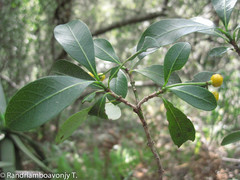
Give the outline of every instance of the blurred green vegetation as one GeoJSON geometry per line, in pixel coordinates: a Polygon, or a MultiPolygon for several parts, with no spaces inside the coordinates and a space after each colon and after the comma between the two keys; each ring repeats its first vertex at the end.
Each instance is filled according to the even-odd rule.
{"type": "MultiPolygon", "coordinates": [[[[191,18],[197,16],[208,18],[221,25],[209,1],[179,0],[117,0],[113,1],[107,0],[43,0],[0,0],[0,76],[8,101],[19,88],[38,78],[49,74],[52,65],[56,60],[69,58],[55,40],[53,34],[53,30],[56,25],[68,22],[73,19],[80,19],[86,23],[95,37],[101,37],[109,40],[115,49],[120,59],[124,59],[130,55],[145,28],[158,20],[168,18],[191,18]],[[138,17],[147,17],[155,12],[160,15],[140,21],[138,17]]],[[[240,171],[239,163],[223,161],[221,157],[227,157],[238,159],[240,154],[239,142],[225,147],[220,146],[221,139],[229,132],[240,129],[240,67],[239,58],[235,52],[231,51],[221,57],[214,58],[207,56],[211,48],[220,46],[225,43],[219,39],[200,34],[193,34],[180,39],[189,42],[192,46],[192,51],[188,63],[180,73],[183,81],[193,80],[193,75],[202,71],[215,71],[221,73],[224,78],[224,85],[219,89],[220,95],[217,108],[212,112],[203,112],[193,108],[173,96],[169,97],[179,109],[183,110],[193,122],[197,132],[195,141],[185,143],[179,150],[172,142],[168,130],[162,100],[157,98],[151,100],[143,107],[156,145],[162,159],[166,179],[182,179],[215,178],[226,177],[230,179],[238,179],[240,171]]],[[[122,179],[126,180],[145,179],[154,179],[156,170],[154,160],[147,146],[142,126],[135,115],[122,105],[122,117],[116,121],[105,120],[93,117],[89,118],[70,138],[60,145],[56,145],[54,141],[57,130],[67,117],[88,105],[81,103],[82,97],[52,121],[33,131],[25,133],[44,147],[49,167],[59,172],[76,172],[79,179],[94,179],[98,180],[105,179],[122,179]]],[[[167,50],[171,46],[167,46],[145,58],[137,67],[143,67],[162,63],[167,50]]],[[[136,74],[135,80],[141,85],[137,86],[142,97],[154,91],[158,88],[142,76],[136,74]]],[[[236,27],[239,22],[239,13],[240,5],[238,2],[230,22],[232,28],[236,27]]],[[[22,162],[26,170],[38,170],[39,168],[26,158],[22,162]]],[[[113,65],[97,60],[97,66],[102,72],[113,65]]],[[[132,93],[130,88],[128,98],[132,93]]]]}

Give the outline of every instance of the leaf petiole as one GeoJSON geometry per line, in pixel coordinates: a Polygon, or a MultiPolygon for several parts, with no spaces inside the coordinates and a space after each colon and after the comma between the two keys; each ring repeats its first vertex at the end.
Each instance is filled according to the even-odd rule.
{"type": "Polygon", "coordinates": [[[162,89],[168,89],[179,86],[195,85],[198,86],[206,86],[212,83],[210,82],[212,81],[209,81],[205,82],[200,82],[186,83],[179,83],[167,86],[162,89]]]}

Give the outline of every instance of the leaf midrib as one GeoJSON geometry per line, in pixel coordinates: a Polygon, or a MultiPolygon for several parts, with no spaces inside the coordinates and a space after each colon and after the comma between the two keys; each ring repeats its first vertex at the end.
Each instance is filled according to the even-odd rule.
{"type": "MultiPolygon", "coordinates": [[[[181,128],[180,124],[177,119],[173,111],[170,106],[171,106],[165,99],[165,104],[167,104],[168,108],[170,111],[170,112],[173,116],[181,132],[183,132],[182,128],[181,128]]],[[[173,108],[174,108],[174,107],[173,106],[173,108]]]]}
{"type": "Polygon", "coordinates": [[[70,31],[75,40],[79,46],[85,57],[85,58],[87,61],[92,71],[92,72],[96,73],[93,67],[92,68],[92,64],[91,64],[89,59],[84,50],[82,46],[76,37],[71,28],[67,23],[66,25],[70,31]]]}
{"type": "Polygon", "coordinates": [[[178,59],[183,50],[187,44],[185,44],[178,55],[177,56],[172,64],[172,65],[168,73],[167,80],[166,78],[165,83],[167,83],[171,74],[173,71],[172,70],[174,66],[176,63],[176,62],[178,59]]]}
{"type": "MultiPolygon", "coordinates": [[[[197,25],[199,26],[195,25],[191,25],[187,26],[182,26],[178,28],[176,28],[161,34],[154,37],[154,38],[158,38],[157,39],[165,35],[166,34],[171,32],[174,31],[184,28],[189,27],[205,27],[202,25],[197,25]]],[[[210,26],[209,28],[204,29],[202,30],[212,29],[210,26]]],[[[196,30],[199,31],[201,30],[196,30]]]]}
{"type": "MultiPolygon", "coordinates": [[[[80,84],[92,82],[93,81],[86,81],[84,82],[76,83],[76,84],[66,87],[62,89],[61,90],[54,93],[48,96],[37,103],[29,108],[18,116],[19,117],[15,118],[15,122],[16,121],[22,116],[33,109],[34,108],[36,107],[45,101],[55,96],[56,95],[57,95],[64,91],[76,86],[80,85],[80,84]]],[[[13,120],[11,121],[10,121],[9,125],[13,123],[11,122],[14,122],[14,120],[13,120]]]]}
{"type": "Polygon", "coordinates": [[[211,101],[207,101],[207,100],[202,98],[198,96],[192,95],[194,94],[189,93],[186,91],[181,90],[178,88],[179,89],[175,89],[173,90],[178,91],[188,95],[196,98],[202,100],[200,101],[204,101],[210,104],[212,104],[211,101]]]}
{"type": "Polygon", "coordinates": [[[118,64],[121,65],[121,63],[117,60],[110,54],[102,48],[101,47],[96,44],[98,43],[94,43],[95,45],[96,46],[104,52],[114,61],[118,64]]]}

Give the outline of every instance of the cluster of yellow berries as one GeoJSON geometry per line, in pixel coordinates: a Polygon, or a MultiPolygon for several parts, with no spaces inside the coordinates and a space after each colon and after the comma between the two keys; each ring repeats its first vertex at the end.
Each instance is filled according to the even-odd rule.
{"type": "MultiPolygon", "coordinates": [[[[219,74],[215,74],[211,76],[211,84],[215,87],[220,87],[222,85],[223,81],[223,77],[219,74]]],[[[219,97],[219,93],[216,91],[214,91],[212,92],[218,102],[219,97]]]]}
{"type": "MultiPolygon", "coordinates": [[[[98,73],[98,75],[100,79],[100,81],[103,81],[105,79],[105,75],[102,73],[98,73]]],[[[94,75],[90,72],[88,72],[89,75],[94,78],[94,75]]]]}

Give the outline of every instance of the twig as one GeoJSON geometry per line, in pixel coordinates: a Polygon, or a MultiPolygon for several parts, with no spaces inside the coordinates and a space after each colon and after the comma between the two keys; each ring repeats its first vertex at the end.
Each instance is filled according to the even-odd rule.
{"type": "MultiPolygon", "coordinates": [[[[138,116],[141,122],[144,129],[145,134],[147,138],[147,143],[156,160],[156,161],[158,168],[159,180],[162,180],[163,173],[164,171],[161,164],[160,157],[157,151],[150,133],[148,127],[148,125],[143,115],[143,113],[141,107],[142,104],[152,98],[155,97],[164,92],[163,90],[162,90],[155,92],[144,98],[138,103],[135,104],[137,105],[134,105],[122,97],[116,94],[108,88],[106,88],[104,87],[106,92],[110,94],[112,96],[118,101],[123,103],[132,108],[133,110],[138,116]]],[[[133,87],[134,90],[135,88],[134,92],[137,95],[136,87],[134,87],[135,84],[131,82],[130,82],[133,87]]],[[[133,81],[132,77],[131,79],[130,77],[130,81],[133,81]]],[[[139,96],[134,96],[137,97],[139,96]]],[[[135,101],[137,102],[137,100],[135,101]]],[[[129,76],[129,73],[128,74],[129,76]]]]}
{"type": "Polygon", "coordinates": [[[135,84],[135,82],[132,76],[132,73],[130,72],[129,71],[127,68],[125,70],[128,75],[130,80],[130,84],[131,84],[134,95],[135,96],[136,104],[138,104],[139,100],[138,94],[137,91],[135,84]]]}
{"type": "Polygon", "coordinates": [[[116,22],[104,28],[102,28],[93,32],[92,34],[93,36],[97,36],[105,33],[114,29],[120,28],[128,25],[134,24],[145,21],[150,20],[156,18],[160,16],[166,16],[166,12],[165,14],[166,9],[161,10],[163,11],[158,12],[150,13],[143,16],[138,17],[138,16],[133,17],[126,20],[120,21],[121,22],[116,22]]]}
{"type": "Polygon", "coordinates": [[[162,90],[158,90],[160,91],[157,91],[147,96],[140,101],[137,106],[140,107],[141,107],[142,104],[153,98],[158,96],[158,95],[163,93],[165,91],[162,90]]]}
{"type": "Polygon", "coordinates": [[[240,159],[230,158],[226,157],[222,157],[222,160],[225,161],[237,163],[240,163],[240,159]]]}
{"type": "Polygon", "coordinates": [[[134,110],[136,109],[136,106],[132,104],[122,97],[116,94],[112,91],[109,89],[104,90],[107,92],[118,101],[123,103],[130,107],[134,110]]]}
{"type": "Polygon", "coordinates": [[[163,93],[162,89],[161,91],[154,92],[153,94],[152,94],[144,98],[139,102],[138,93],[136,88],[134,79],[133,79],[132,75],[127,68],[125,70],[128,75],[130,80],[130,84],[132,85],[133,92],[135,96],[136,104],[136,108],[132,110],[134,110],[134,111],[138,116],[141,122],[145,132],[145,134],[147,138],[147,143],[156,160],[156,161],[158,168],[159,180],[162,180],[163,173],[164,171],[161,164],[160,157],[154,144],[154,142],[149,131],[148,126],[148,125],[145,119],[142,111],[141,106],[144,102],[146,102],[150,99],[157,96],[161,93],[163,93]]]}
{"type": "Polygon", "coordinates": [[[237,44],[235,40],[231,39],[230,38],[230,42],[229,42],[234,48],[238,55],[239,57],[240,55],[240,49],[237,44]]]}
{"type": "Polygon", "coordinates": [[[162,167],[159,155],[154,144],[154,142],[149,131],[147,122],[146,121],[143,115],[142,110],[139,106],[136,111],[135,111],[139,118],[141,122],[145,132],[147,138],[148,146],[153,154],[155,158],[157,163],[158,169],[159,180],[162,180],[163,173],[164,171],[162,167]]]}
{"type": "Polygon", "coordinates": [[[12,87],[16,89],[19,89],[19,86],[8,77],[2,74],[0,74],[0,78],[4,80],[12,87]]]}

